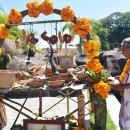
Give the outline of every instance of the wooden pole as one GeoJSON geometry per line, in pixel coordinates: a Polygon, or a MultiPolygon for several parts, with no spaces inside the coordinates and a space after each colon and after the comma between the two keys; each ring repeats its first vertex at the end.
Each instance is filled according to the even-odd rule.
{"type": "Polygon", "coordinates": [[[85,106],[84,97],[83,93],[80,93],[77,98],[78,98],[78,126],[82,128],[85,128],[85,109],[84,111],[85,106]]]}
{"type": "Polygon", "coordinates": [[[39,117],[42,117],[42,90],[39,90],[39,117]]]}
{"type": "MultiPolygon", "coordinates": [[[[0,126],[1,130],[5,125],[6,127],[7,121],[7,119],[5,107],[3,103],[4,102],[0,102],[0,126]]],[[[3,96],[4,95],[0,94],[0,100],[3,101],[3,96]]]]}

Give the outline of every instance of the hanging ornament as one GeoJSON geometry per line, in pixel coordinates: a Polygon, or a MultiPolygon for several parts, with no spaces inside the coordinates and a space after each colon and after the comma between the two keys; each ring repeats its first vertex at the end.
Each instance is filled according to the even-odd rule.
{"type": "Polygon", "coordinates": [[[67,44],[70,43],[72,40],[72,36],[68,34],[64,34],[63,38],[66,44],[67,42],[67,44]]]}
{"type": "Polygon", "coordinates": [[[59,39],[61,43],[64,43],[64,41],[61,31],[59,31],[58,34],[59,39]]]}
{"type": "Polygon", "coordinates": [[[23,38],[23,42],[26,47],[29,43],[29,33],[28,35],[24,29],[22,31],[23,38]]]}
{"type": "Polygon", "coordinates": [[[18,36],[15,41],[15,43],[16,49],[20,49],[21,48],[20,45],[20,38],[18,36]]]}
{"type": "Polygon", "coordinates": [[[53,35],[49,38],[49,42],[54,45],[55,44],[57,43],[58,39],[59,38],[55,35],[53,35]]]}
{"type": "Polygon", "coordinates": [[[30,33],[30,37],[29,42],[32,44],[36,44],[38,41],[37,37],[36,39],[33,33],[30,33]]]}
{"type": "Polygon", "coordinates": [[[46,41],[49,41],[49,37],[45,35],[48,33],[45,31],[41,34],[41,38],[46,41]]]}

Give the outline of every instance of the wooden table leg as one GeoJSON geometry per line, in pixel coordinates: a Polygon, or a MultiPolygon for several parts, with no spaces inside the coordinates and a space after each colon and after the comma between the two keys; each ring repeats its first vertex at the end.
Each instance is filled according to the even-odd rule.
{"type": "Polygon", "coordinates": [[[78,100],[78,126],[82,128],[85,128],[85,113],[84,109],[85,105],[84,98],[84,94],[82,93],[80,93],[77,98],[78,100]]]}
{"type": "Polygon", "coordinates": [[[39,117],[42,117],[42,90],[39,90],[39,117]]]}
{"type": "MultiPolygon", "coordinates": [[[[7,123],[7,119],[5,107],[3,103],[3,102],[0,102],[0,126],[1,130],[4,126],[6,126],[7,123]]],[[[3,100],[3,96],[4,95],[0,94],[0,100],[2,101],[3,100]]]]}

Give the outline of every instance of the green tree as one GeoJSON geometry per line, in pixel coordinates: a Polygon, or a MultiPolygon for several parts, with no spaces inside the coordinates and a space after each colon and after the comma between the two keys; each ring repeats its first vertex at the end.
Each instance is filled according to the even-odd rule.
{"type": "MultiPolygon", "coordinates": [[[[130,36],[130,12],[122,13],[118,12],[114,12],[116,13],[113,13],[107,17],[102,19],[101,20],[103,27],[106,28],[109,34],[107,37],[108,42],[110,43],[121,43],[123,39],[130,36]]],[[[113,45],[111,45],[111,47],[116,47],[113,45]]],[[[116,45],[117,48],[117,44],[116,45]]]]}
{"type": "Polygon", "coordinates": [[[92,20],[92,25],[91,23],[92,29],[92,35],[95,35],[96,34],[100,40],[101,44],[101,49],[105,51],[109,50],[109,44],[107,40],[108,33],[107,29],[104,28],[101,22],[101,21],[96,20],[92,20]]]}

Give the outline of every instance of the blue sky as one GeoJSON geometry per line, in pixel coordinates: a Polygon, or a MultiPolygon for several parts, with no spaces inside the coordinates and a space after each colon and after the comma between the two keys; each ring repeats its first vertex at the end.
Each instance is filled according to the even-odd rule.
{"type": "MultiPolygon", "coordinates": [[[[50,0],[54,3],[54,7],[57,9],[61,9],[66,6],[68,5],[72,8],[76,15],[76,17],[85,17],[90,19],[94,19],[97,20],[108,16],[112,13],[117,12],[126,12],[130,11],[130,0],[93,0],[50,0]]],[[[0,0],[0,4],[3,6],[6,11],[7,14],[9,14],[10,10],[13,8],[18,9],[16,10],[22,11],[28,9],[26,8],[26,4],[27,2],[31,2],[34,0],[0,0]]],[[[45,16],[42,14],[37,18],[29,18],[27,15],[23,20],[23,22],[27,21],[28,22],[33,21],[50,20],[59,20],[60,18],[60,16],[58,15],[52,14],[54,15],[45,16]]],[[[54,27],[55,29],[55,24],[44,25],[42,24],[40,25],[33,25],[33,28],[39,31],[39,32],[43,32],[45,30],[51,30],[51,34],[55,33],[54,27]]],[[[60,30],[63,25],[63,23],[59,23],[58,26],[58,30],[60,30]]],[[[21,26],[21,28],[28,28],[27,24],[26,26],[24,25],[25,26],[21,26]]],[[[44,0],[37,0],[38,2],[42,2],[44,0]]]]}
{"type": "MultiPolygon", "coordinates": [[[[50,0],[54,3],[54,7],[58,9],[62,9],[64,7],[68,5],[75,11],[77,17],[85,17],[97,19],[103,18],[114,12],[123,12],[130,11],[130,0],[96,0],[98,1],[94,0],[50,0]]],[[[0,2],[5,8],[8,14],[10,12],[11,8],[15,8],[20,11],[25,10],[26,8],[26,3],[34,0],[4,0],[0,0],[0,2]]],[[[44,0],[37,0],[38,2],[42,2],[44,0]]],[[[44,15],[43,18],[44,20],[44,15]]],[[[53,19],[53,16],[52,17],[53,19]]]]}

